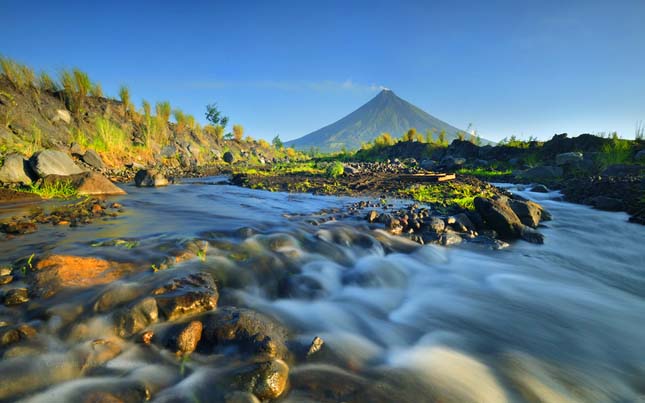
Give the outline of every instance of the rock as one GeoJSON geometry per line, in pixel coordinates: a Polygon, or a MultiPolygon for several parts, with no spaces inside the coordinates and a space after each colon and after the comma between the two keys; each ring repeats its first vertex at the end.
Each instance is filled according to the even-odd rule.
{"type": "Polygon", "coordinates": [[[423,225],[432,231],[436,233],[440,233],[444,231],[446,225],[444,220],[438,217],[434,216],[427,219],[424,221],[423,225]]]}
{"type": "Polygon", "coordinates": [[[229,151],[228,151],[223,154],[223,161],[230,164],[234,162],[234,158],[233,154],[229,151]]]}
{"type": "Polygon", "coordinates": [[[529,179],[533,180],[544,179],[555,179],[560,177],[563,175],[563,171],[561,167],[553,166],[546,166],[546,165],[529,169],[523,172],[518,173],[518,176],[529,179]]]}
{"type": "Polygon", "coordinates": [[[531,192],[542,193],[548,193],[549,191],[547,187],[545,185],[537,184],[538,185],[534,185],[530,190],[531,192]]]}
{"type": "Polygon", "coordinates": [[[37,330],[31,326],[26,324],[19,324],[21,325],[8,326],[0,327],[0,347],[4,347],[18,342],[23,340],[27,340],[32,338],[37,335],[37,330]]]}
{"type": "Polygon", "coordinates": [[[458,234],[451,232],[448,232],[441,234],[439,238],[439,242],[441,245],[448,246],[460,244],[463,240],[458,234]]]}
{"type": "Polygon", "coordinates": [[[167,186],[169,182],[167,178],[163,174],[158,171],[154,169],[140,169],[136,174],[134,179],[137,187],[156,187],[167,186]]]}
{"type": "Polygon", "coordinates": [[[33,182],[31,176],[33,176],[28,160],[21,155],[16,153],[10,153],[5,156],[3,165],[0,169],[0,183],[9,184],[18,184],[29,185],[33,182]]]}
{"type": "Polygon", "coordinates": [[[452,224],[453,228],[461,232],[469,232],[475,230],[475,226],[467,215],[463,213],[461,213],[452,217],[454,221],[452,224]]]}
{"type": "Polygon", "coordinates": [[[323,339],[317,336],[312,340],[312,341],[306,353],[306,357],[309,357],[321,350],[322,346],[323,347],[324,343],[323,339]]]}
{"type": "Polygon", "coordinates": [[[151,297],[142,299],[142,300],[129,307],[123,308],[114,313],[113,318],[116,334],[122,337],[128,337],[143,330],[151,324],[157,322],[158,318],[158,307],[155,299],[151,297]]]}
{"type": "Polygon", "coordinates": [[[568,152],[564,153],[557,154],[555,159],[556,165],[560,166],[564,165],[575,164],[583,160],[583,153],[579,152],[568,152]]]}
{"type": "Polygon", "coordinates": [[[531,201],[515,200],[517,199],[510,199],[508,202],[510,207],[513,211],[519,218],[523,224],[533,228],[537,228],[542,218],[542,214],[543,210],[541,206],[531,201]]]}
{"type": "Polygon", "coordinates": [[[170,348],[174,349],[177,355],[184,355],[189,354],[195,351],[202,336],[203,325],[200,321],[194,320],[187,324],[177,325],[175,329],[174,328],[167,344],[170,348]]]}
{"type": "Polygon", "coordinates": [[[70,146],[69,148],[69,152],[74,156],[79,158],[82,156],[83,152],[81,145],[76,142],[73,142],[70,146]]]}
{"type": "Polygon", "coordinates": [[[606,196],[595,196],[587,199],[586,202],[591,205],[598,209],[608,211],[624,211],[624,204],[622,200],[606,196]]]}
{"type": "Polygon", "coordinates": [[[289,372],[289,368],[285,362],[281,360],[272,360],[270,361],[252,364],[236,371],[231,387],[236,389],[253,393],[260,400],[274,399],[279,397],[284,391],[287,383],[289,372]]]}
{"type": "Polygon", "coordinates": [[[71,158],[65,153],[60,151],[47,149],[36,153],[30,158],[29,162],[32,169],[39,177],[43,178],[49,175],[55,175],[66,176],[78,174],[85,172],[81,168],[77,166],[71,158]]]}
{"type": "Polygon", "coordinates": [[[243,392],[238,391],[227,394],[225,397],[225,403],[260,403],[260,400],[256,396],[249,392],[243,392]]]}
{"type": "Polygon", "coordinates": [[[8,306],[17,305],[24,303],[29,301],[28,290],[25,288],[17,288],[9,290],[5,293],[4,300],[4,304],[8,306]]]}
{"type": "Polygon", "coordinates": [[[105,165],[102,160],[98,153],[91,149],[89,149],[83,154],[82,159],[83,161],[94,168],[101,170],[105,169],[105,165]]]}
{"type": "Polygon", "coordinates": [[[122,195],[127,193],[125,191],[117,186],[104,176],[96,172],[83,172],[83,173],[67,176],[53,175],[49,175],[43,178],[43,184],[51,184],[59,182],[69,182],[72,187],[77,191],[79,195],[122,195]]]}
{"type": "Polygon", "coordinates": [[[173,320],[186,315],[194,314],[212,310],[216,308],[219,296],[217,288],[211,275],[207,273],[202,272],[179,278],[174,279],[169,283],[153,292],[160,310],[167,320],[173,320]]]}
{"type": "Polygon", "coordinates": [[[0,224],[0,231],[9,234],[15,235],[19,235],[33,233],[37,231],[37,227],[35,223],[31,221],[12,221],[12,222],[0,224]]]}
{"type": "Polygon", "coordinates": [[[452,170],[457,169],[461,167],[466,163],[466,159],[459,157],[447,156],[443,158],[442,158],[439,165],[443,166],[447,169],[452,170]]]}
{"type": "Polygon", "coordinates": [[[425,170],[432,171],[435,167],[437,164],[437,162],[433,160],[425,159],[423,161],[422,159],[419,165],[420,167],[421,168],[425,170]]]}
{"type": "Polygon", "coordinates": [[[636,176],[640,174],[643,169],[643,167],[639,165],[631,165],[617,164],[615,165],[611,165],[604,170],[601,174],[603,176],[624,177],[625,176],[636,176]]]}
{"type": "Polygon", "coordinates": [[[359,173],[359,170],[356,168],[352,166],[347,164],[343,164],[343,173],[346,175],[354,175],[359,173]]]}
{"type": "Polygon", "coordinates": [[[520,238],[522,229],[524,226],[519,218],[508,204],[508,199],[504,197],[487,198],[477,197],[474,200],[475,209],[480,215],[490,228],[499,233],[503,238],[512,239],[520,238]]]}
{"type": "Polygon", "coordinates": [[[372,210],[368,213],[367,218],[368,222],[372,223],[376,221],[378,221],[377,220],[379,216],[378,212],[374,210],[372,210]]]}
{"type": "Polygon", "coordinates": [[[54,123],[59,122],[63,122],[67,124],[71,123],[71,115],[69,111],[64,109],[57,109],[51,119],[53,124],[54,123]]]}
{"type": "Polygon", "coordinates": [[[236,352],[240,354],[255,357],[276,358],[285,359],[289,353],[286,345],[287,329],[263,315],[251,310],[226,307],[209,313],[201,318],[204,327],[199,350],[206,353],[219,352],[236,352]]]}
{"type": "Polygon", "coordinates": [[[107,284],[135,271],[134,264],[112,262],[97,258],[66,255],[51,255],[37,262],[33,270],[29,272],[28,279],[34,293],[41,296],[48,297],[64,288],[73,287],[85,288],[101,284],[107,284]]]}
{"type": "Polygon", "coordinates": [[[11,275],[0,275],[0,285],[4,285],[9,284],[13,281],[14,277],[11,275]]]}
{"type": "Polygon", "coordinates": [[[634,157],[635,161],[641,162],[645,162],[645,149],[644,149],[637,152],[634,157]]]}
{"type": "Polygon", "coordinates": [[[521,231],[520,235],[521,239],[531,243],[542,244],[544,243],[544,236],[540,233],[533,229],[527,226],[524,226],[521,231]]]}

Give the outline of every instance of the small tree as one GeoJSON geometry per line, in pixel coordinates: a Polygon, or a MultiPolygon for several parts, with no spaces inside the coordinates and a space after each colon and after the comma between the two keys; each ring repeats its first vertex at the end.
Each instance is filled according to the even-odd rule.
{"type": "Polygon", "coordinates": [[[244,129],[242,125],[236,124],[234,124],[232,129],[233,131],[233,135],[236,141],[241,141],[243,137],[244,133],[244,129]]]}
{"type": "Polygon", "coordinates": [[[224,129],[228,122],[228,117],[222,115],[218,109],[216,103],[206,105],[206,110],[205,115],[206,119],[210,122],[215,126],[221,125],[224,129]]]}
{"type": "Polygon", "coordinates": [[[272,145],[277,149],[279,150],[283,148],[283,143],[281,140],[279,135],[277,135],[273,138],[272,143],[272,145]]]}

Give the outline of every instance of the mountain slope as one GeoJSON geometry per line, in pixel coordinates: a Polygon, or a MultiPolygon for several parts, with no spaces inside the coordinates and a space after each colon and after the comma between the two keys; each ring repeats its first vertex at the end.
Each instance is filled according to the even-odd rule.
{"type": "Polygon", "coordinates": [[[427,130],[435,130],[435,136],[442,130],[446,131],[446,137],[449,142],[456,138],[458,132],[462,131],[440,120],[397,96],[390,90],[383,90],[378,95],[358,109],[338,121],[297,139],[289,141],[287,145],[303,150],[307,150],[313,147],[325,152],[341,150],[344,146],[347,150],[359,149],[362,143],[369,142],[384,132],[390,133],[393,137],[398,138],[411,128],[416,128],[422,135],[427,130]]]}

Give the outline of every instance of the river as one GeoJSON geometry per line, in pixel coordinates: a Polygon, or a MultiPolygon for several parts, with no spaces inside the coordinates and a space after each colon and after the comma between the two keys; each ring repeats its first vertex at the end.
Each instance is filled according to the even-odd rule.
{"type": "MultiPolygon", "coordinates": [[[[198,239],[209,243],[205,258],[182,263],[165,271],[211,272],[221,290],[220,306],[233,303],[272,316],[288,328],[291,340],[305,343],[318,335],[326,344],[318,359],[290,365],[291,386],[283,401],[511,402],[516,401],[645,402],[645,227],[628,223],[626,214],[604,212],[560,201],[559,193],[528,193],[509,185],[512,190],[543,205],[554,218],[539,229],[546,236],[543,246],[519,241],[505,249],[494,251],[466,245],[449,248],[433,246],[413,247],[381,232],[373,232],[359,220],[313,225],[309,214],[349,204],[354,199],[298,194],[273,193],[217,184],[223,178],[206,178],[158,189],[140,189],[126,185],[128,195],[109,199],[121,202],[126,210],[119,217],[69,230],[46,226],[37,233],[0,242],[0,253],[6,263],[33,254],[53,253],[100,257],[139,264],[141,273],[123,284],[144,283],[167,273],[150,271],[150,262],[157,262],[174,248],[180,248],[198,239]],[[116,238],[136,243],[134,247],[98,246],[116,238]],[[280,274],[289,269],[293,280],[277,286],[271,276],[280,274]]],[[[100,371],[78,374],[9,398],[32,402],[77,401],[79,392],[136,382],[148,384],[153,402],[208,401],[213,374],[209,358],[196,354],[178,364],[143,351],[138,343],[124,342],[123,351],[100,371]]],[[[32,321],[39,330],[38,353],[42,359],[63,354],[82,342],[59,324],[61,315],[37,316],[33,308],[0,308],[0,319],[32,321]]],[[[108,285],[52,301],[63,310],[96,298],[108,285]]],[[[25,357],[5,357],[0,363],[0,375],[22,370],[25,357]]],[[[93,319],[91,334],[109,336],[103,321],[93,319]]],[[[31,209],[25,205],[2,209],[2,217],[31,209]]],[[[33,376],[44,376],[48,369],[33,371],[33,376]]]]}

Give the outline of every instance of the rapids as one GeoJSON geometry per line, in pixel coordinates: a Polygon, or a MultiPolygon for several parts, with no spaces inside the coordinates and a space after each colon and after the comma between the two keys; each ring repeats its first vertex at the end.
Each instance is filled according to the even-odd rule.
{"type": "MultiPolygon", "coordinates": [[[[225,357],[211,357],[197,353],[181,361],[167,351],[149,351],[133,341],[120,340],[121,353],[94,370],[78,369],[77,359],[91,338],[114,336],[106,315],[87,313],[88,301],[93,301],[110,287],[139,288],[180,272],[205,271],[213,275],[220,289],[220,306],[236,305],[262,312],[286,326],[294,343],[308,344],[316,335],[325,341],[323,349],[313,360],[290,364],[290,386],[283,401],[512,402],[517,401],[578,402],[645,401],[645,227],[628,223],[626,214],[604,212],[560,201],[559,193],[530,193],[506,184],[513,191],[542,204],[554,217],[539,229],[545,236],[544,246],[519,241],[504,250],[494,251],[466,244],[456,247],[416,246],[378,230],[370,230],[363,221],[351,220],[311,225],[319,210],[341,207],[354,199],[268,192],[215,184],[220,178],[208,178],[157,189],[140,189],[127,185],[128,196],[110,198],[125,205],[125,213],[116,218],[73,229],[46,227],[31,235],[0,241],[1,264],[43,253],[95,256],[140,265],[139,273],[114,283],[36,303],[36,307],[0,307],[0,321],[33,323],[39,334],[30,351],[14,350],[0,361],[0,397],[28,402],[76,401],[94,390],[128,390],[123,401],[207,401],[225,357]],[[190,247],[196,240],[207,243],[206,255],[158,272],[150,270],[151,262],[159,262],[172,250],[190,247]],[[35,384],[22,393],[2,393],[20,382],[35,384]],[[104,243],[117,238],[133,242],[129,248],[104,243]],[[77,320],[87,327],[79,337],[77,320]],[[276,281],[288,273],[288,281],[276,281]]],[[[0,209],[0,218],[26,211],[34,206],[20,205],[0,209]]]]}

